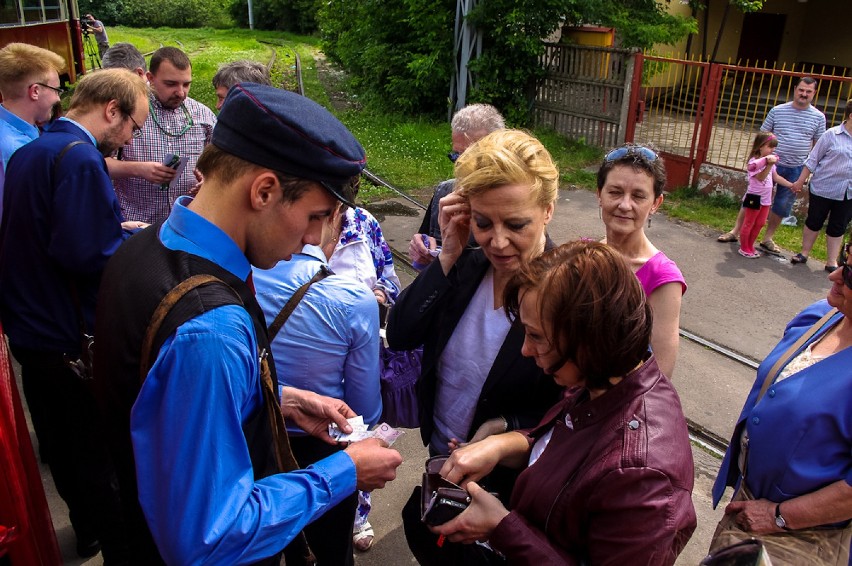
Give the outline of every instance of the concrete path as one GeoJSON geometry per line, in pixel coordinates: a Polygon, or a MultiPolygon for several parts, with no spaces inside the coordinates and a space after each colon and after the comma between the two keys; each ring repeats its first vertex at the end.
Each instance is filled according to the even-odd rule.
{"type": "MultiPolygon", "coordinates": [[[[689,286],[682,308],[682,328],[757,360],[762,359],[777,342],[787,322],[805,306],[825,296],[829,286],[821,265],[791,265],[786,260],[768,256],[752,261],[736,254],[736,244],[720,244],[715,241],[716,234],[703,228],[672,221],[660,214],[654,216],[648,235],[657,247],[679,264],[689,286]]],[[[724,438],[728,438],[747,392],[755,378],[753,370],[682,338],[681,348],[674,379],[687,417],[724,438]]],[[[372,550],[356,557],[357,566],[395,566],[415,563],[406,545],[399,514],[414,485],[419,484],[426,453],[416,430],[411,430],[396,444],[405,458],[396,481],[374,495],[374,510],[370,517],[377,535],[372,550]]],[[[549,229],[551,237],[558,243],[581,237],[602,238],[605,228],[598,217],[595,193],[579,190],[563,190],[560,195],[557,211],[549,229]]],[[[696,565],[704,555],[722,509],[711,511],[709,494],[720,460],[695,447],[696,483],[693,498],[699,518],[699,526],[689,545],[678,561],[678,565],[696,565]]],[[[369,206],[379,219],[386,237],[393,247],[406,252],[409,238],[419,226],[421,211],[401,198],[369,206]]],[[[55,525],[67,564],[101,565],[100,556],[88,561],[74,560],[74,541],[64,505],[55,493],[49,473],[42,469],[55,525]]],[[[413,275],[400,267],[400,276],[405,285],[413,275]]]]}

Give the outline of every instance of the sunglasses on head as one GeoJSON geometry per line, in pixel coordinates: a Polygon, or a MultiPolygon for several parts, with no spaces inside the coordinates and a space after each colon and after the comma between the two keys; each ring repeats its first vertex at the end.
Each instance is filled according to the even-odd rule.
{"type": "Polygon", "coordinates": [[[620,160],[626,157],[631,156],[638,157],[650,162],[655,162],[658,158],[658,154],[654,151],[646,147],[639,145],[628,145],[613,149],[605,155],[604,162],[610,162],[620,160]]]}

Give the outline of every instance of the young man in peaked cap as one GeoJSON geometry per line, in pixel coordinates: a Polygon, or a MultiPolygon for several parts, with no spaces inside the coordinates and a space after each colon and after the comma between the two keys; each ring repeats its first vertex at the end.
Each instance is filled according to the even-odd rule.
{"type": "Polygon", "coordinates": [[[358,442],[304,470],[276,456],[275,436],[286,443],[286,433],[274,426],[277,410],[308,433],[327,439],[327,425],[333,421],[348,432],[345,418],[355,415],[343,402],[292,388],[278,389],[273,363],[265,363],[269,349],[264,319],[252,292],[251,265],[267,269],[309,244],[318,244],[323,223],[340,201],[344,201],[365,164],[364,150],[347,129],[325,109],[301,96],[266,86],[244,83],[230,89],[209,146],[198,161],[206,182],[196,198],[182,197],[164,222],[130,239],[111,261],[104,276],[99,304],[95,377],[110,424],[124,503],[139,501],[127,509],[139,563],[278,563],[280,552],[309,523],[357,489],[378,489],[393,478],[402,456],[373,439],[358,442]],[[173,309],[150,349],[150,370],[139,371],[145,355],[141,341],[156,306],[169,291],[191,275],[211,274],[223,281],[193,290],[173,309]]]}

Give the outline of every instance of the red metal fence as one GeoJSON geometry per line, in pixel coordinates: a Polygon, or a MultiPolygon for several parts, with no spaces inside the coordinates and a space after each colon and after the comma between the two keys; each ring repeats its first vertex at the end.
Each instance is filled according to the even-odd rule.
{"type": "Polygon", "coordinates": [[[744,170],[750,143],[771,107],[791,99],[796,81],[803,75],[813,76],[818,82],[814,105],[825,113],[829,128],[842,120],[847,98],[852,98],[852,77],[824,74],[822,69],[809,68],[771,69],[754,66],[712,63],[671,56],[660,56],[598,48],[547,45],[548,54],[544,60],[550,73],[539,88],[535,106],[537,123],[551,126],[571,138],[583,137],[587,143],[605,148],[627,141],[654,144],[666,158],[669,188],[696,184],[702,166],[706,164],[736,170],[744,170]],[[615,91],[624,93],[623,107],[616,125],[613,101],[602,93],[615,91]],[[629,75],[609,72],[610,63],[618,57],[617,69],[632,69],[629,75]],[[581,119],[583,127],[561,127],[581,119]],[[606,120],[599,115],[602,108],[611,108],[606,120]],[[612,82],[622,77],[625,85],[617,88],[612,82]],[[580,97],[577,88],[577,84],[587,85],[580,97]],[[568,67],[553,61],[573,61],[568,67]],[[605,130],[609,135],[594,135],[605,130]],[[572,118],[553,118],[568,115],[572,118]],[[610,58],[603,59],[610,50],[610,58]],[[600,85],[590,89],[589,84],[600,85]]]}

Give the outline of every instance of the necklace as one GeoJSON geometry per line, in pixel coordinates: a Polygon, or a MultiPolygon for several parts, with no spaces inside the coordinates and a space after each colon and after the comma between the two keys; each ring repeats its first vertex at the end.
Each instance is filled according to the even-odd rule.
{"type": "Polygon", "coordinates": [[[151,101],[149,99],[149,104],[150,116],[161,132],[170,137],[180,137],[186,133],[194,124],[191,114],[183,102],[180,107],[182,109],[186,123],[178,133],[171,132],[162,125],[157,117],[154,107],[151,101]]]}

